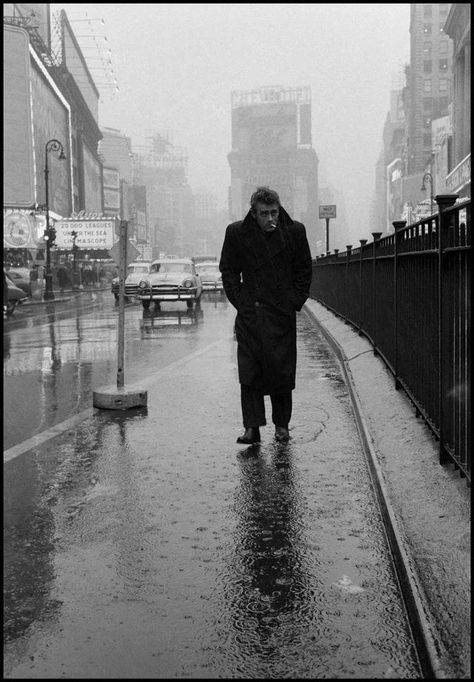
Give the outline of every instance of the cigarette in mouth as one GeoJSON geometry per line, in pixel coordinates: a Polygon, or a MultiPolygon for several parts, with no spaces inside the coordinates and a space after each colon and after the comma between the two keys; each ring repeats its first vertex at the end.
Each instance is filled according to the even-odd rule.
{"type": "Polygon", "coordinates": [[[275,228],[276,226],[276,224],[274,223],[270,223],[270,227],[275,228]]]}

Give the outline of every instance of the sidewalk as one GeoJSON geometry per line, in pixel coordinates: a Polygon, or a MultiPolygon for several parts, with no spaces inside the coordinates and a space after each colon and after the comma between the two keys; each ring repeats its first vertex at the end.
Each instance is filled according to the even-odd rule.
{"type": "Polygon", "coordinates": [[[95,286],[79,289],[65,289],[62,291],[56,288],[53,289],[54,299],[48,300],[44,300],[44,290],[41,297],[37,297],[37,296],[30,298],[22,303],[22,306],[26,306],[44,304],[49,304],[57,302],[66,302],[78,296],[89,293],[96,292],[100,292],[110,290],[110,283],[103,286],[95,286]]]}
{"type": "Polygon", "coordinates": [[[352,328],[315,300],[307,299],[306,308],[322,329],[345,367],[361,413],[360,430],[367,435],[367,446],[373,469],[388,502],[388,514],[402,552],[409,563],[415,597],[427,617],[424,625],[432,635],[435,653],[446,675],[459,678],[470,677],[470,488],[452,465],[439,466],[437,444],[431,432],[421,419],[416,418],[414,409],[404,392],[395,390],[393,377],[380,359],[374,356],[369,342],[352,328]]]}

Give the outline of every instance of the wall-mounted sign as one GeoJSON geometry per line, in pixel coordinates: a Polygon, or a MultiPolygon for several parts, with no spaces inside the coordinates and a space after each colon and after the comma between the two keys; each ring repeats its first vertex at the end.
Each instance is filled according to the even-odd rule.
{"type": "Polygon", "coordinates": [[[84,249],[111,249],[117,238],[115,234],[115,220],[111,219],[98,219],[96,220],[72,220],[58,221],[54,226],[56,230],[56,244],[58,248],[72,249],[73,244],[72,231],[77,232],[76,243],[77,247],[84,249]]]}
{"type": "Polygon", "coordinates": [[[27,31],[19,27],[4,25],[3,35],[4,39],[4,48],[3,52],[4,64],[3,68],[4,82],[3,115],[4,126],[3,147],[3,204],[18,207],[33,207],[35,202],[34,156],[33,152],[32,125],[30,83],[30,68],[29,37],[27,31]]]}
{"type": "Polygon", "coordinates": [[[35,222],[33,217],[26,212],[12,210],[4,212],[3,243],[5,248],[36,248],[35,222]]]}
{"type": "Polygon", "coordinates": [[[336,205],[319,205],[319,217],[320,219],[327,218],[336,218],[336,205]]]}

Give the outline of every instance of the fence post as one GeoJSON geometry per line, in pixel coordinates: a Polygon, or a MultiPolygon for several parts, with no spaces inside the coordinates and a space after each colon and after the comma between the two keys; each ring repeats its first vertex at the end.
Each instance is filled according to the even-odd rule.
{"type": "Polygon", "coordinates": [[[362,298],[363,300],[362,291],[362,264],[363,246],[367,243],[368,239],[360,239],[360,247],[359,270],[359,325],[358,334],[361,335],[362,331],[362,298]]]}
{"type": "Polygon", "coordinates": [[[377,326],[376,311],[376,246],[375,248],[376,241],[380,239],[382,232],[372,232],[373,240],[373,273],[372,284],[373,304],[372,308],[373,320],[373,351],[374,355],[378,355],[376,344],[376,330],[377,326]]]}
{"type": "Polygon", "coordinates": [[[444,411],[443,398],[445,379],[444,381],[445,345],[445,333],[443,321],[444,308],[443,303],[444,286],[443,277],[443,252],[446,247],[448,230],[450,223],[450,216],[445,213],[446,209],[455,204],[458,194],[446,194],[444,195],[436,195],[435,199],[438,205],[438,318],[438,412],[439,434],[439,463],[442,465],[447,463],[450,459],[446,451],[444,440],[444,411]]]}
{"type": "Polygon", "coordinates": [[[395,389],[399,390],[401,387],[398,374],[398,338],[399,334],[398,325],[398,303],[399,299],[398,282],[398,243],[399,239],[398,235],[400,230],[406,226],[406,221],[401,220],[399,221],[393,221],[394,231],[394,255],[393,278],[394,322],[394,365],[395,389]]]}
{"type": "MultiPolygon", "coordinates": [[[[346,255],[345,278],[345,292],[349,291],[349,278],[348,274],[349,270],[349,265],[352,248],[352,245],[346,245],[346,255]]],[[[344,321],[346,325],[348,323],[346,318],[347,316],[347,312],[348,308],[345,305],[344,316],[344,321]]],[[[346,294],[345,296],[346,300],[347,298],[346,294]]]]}

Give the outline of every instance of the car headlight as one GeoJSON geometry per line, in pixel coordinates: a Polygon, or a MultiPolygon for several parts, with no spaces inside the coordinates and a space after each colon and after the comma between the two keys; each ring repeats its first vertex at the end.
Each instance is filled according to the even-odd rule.
{"type": "Polygon", "coordinates": [[[183,283],[183,287],[188,288],[189,288],[193,287],[194,283],[193,280],[189,279],[185,279],[183,283]]]}
{"type": "Polygon", "coordinates": [[[141,280],[138,285],[138,288],[141,290],[145,290],[149,288],[150,288],[150,286],[149,282],[145,280],[141,280]]]}

